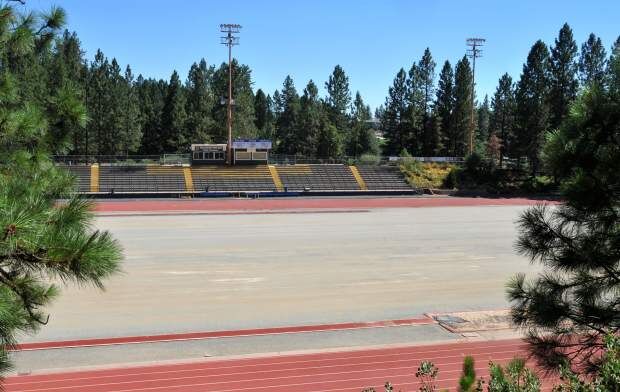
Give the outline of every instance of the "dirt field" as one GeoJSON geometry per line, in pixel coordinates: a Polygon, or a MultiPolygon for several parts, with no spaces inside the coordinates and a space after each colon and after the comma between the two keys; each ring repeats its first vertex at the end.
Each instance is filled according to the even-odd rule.
{"type": "Polygon", "coordinates": [[[422,313],[502,308],[506,306],[504,287],[507,279],[517,271],[533,271],[528,262],[514,253],[515,219],[525,206],[436,207],[430,208],[385,208],[332,212],[303,211],[262,214],[205,214],[138,216],[102,216],[97,219],[98,227],[111,230],[125,248],[124,274],[111,279],[104,294],[93,288],[69,288],[51,309],[52,319],[38,336],[23,339],[29,341],[118,336],[324,323],[396,319],[416,316],[422,313]]]}

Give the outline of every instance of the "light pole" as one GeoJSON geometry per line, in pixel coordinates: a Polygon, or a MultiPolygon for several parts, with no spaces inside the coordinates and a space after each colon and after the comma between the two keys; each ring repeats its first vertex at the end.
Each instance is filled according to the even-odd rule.
{"type": "Polygon", "coordinates": [[[239,38],[234,35],[239,33],[242,26],[237,24],[220,24],[220,32],[227,34],[221,37],[221,44],[228,46],[229,52],[229,59],[228,61],[229,73],[227,105],[227,122],[228,134],[227,149],[226,162],[228,165],[232,164],[232,106],[233,102],[232,91],[232,47],[239,44],[239,38]]]}
{"type": "Polygon", "coordinates": [[[472,86],[471,103],[472,107],[471,114],[471,120],[469,136],[469,153],[472,154],[474,150],[474,135],[475,113],[475,75],[476,59],[482,57],[482,49],[479,48],[485,43],[486,39],[482,38],[468,38],[466,41],[467,46],[469,46],[468,52],[468,56],[472,59],[472,86]]]}

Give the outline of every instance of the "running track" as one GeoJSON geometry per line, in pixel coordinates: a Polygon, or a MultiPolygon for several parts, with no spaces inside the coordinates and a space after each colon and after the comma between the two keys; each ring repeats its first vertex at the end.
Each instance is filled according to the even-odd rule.
{"type": "Polygon", "coordinates": [[[544,201],[523,198],[499,198],[495,199],[483,198],[437,197],[411,197],[409,198],[281,198],[259,199],[203,199],[181,200],[176,199],[162,200],[109,200],[96,202],[95,211],[99,213],[113,213],[134,212],[139,213],[217,211],[255,211],[294,210],[313,209],[317,210],[334,209],[402,208],[429,207],[499,206],[518,205],[532,205],[544,201]]]}
{"type": "MultiPolygon", "coordinates": [[[[219,360],[206,360],[197,362],[64,373],[18,376],[7,378],[5,387],[7,392],[112,392],[195,392],[199,391],[254,392],[266,391],[271,392],[321,391],[325,392],[358,391],[371,386],[380,391],[385,382],[389,381],[395,386],[395,390],[415,391],[419,386],[414,373],[422,360],[432,360],[439,369],[437,386],[455,392],[461,370],[463,356],[473,354],[476,361],[477,376],[488,377],[488,362],[505,363],[517,356],[525,356],[525,345],[518,339],[469,343],[460,343],[375,349],[340,352],[330,352],[219,360]]],[[[544,382],[544,392],[551,389],[549,379],[544,382]]]]}

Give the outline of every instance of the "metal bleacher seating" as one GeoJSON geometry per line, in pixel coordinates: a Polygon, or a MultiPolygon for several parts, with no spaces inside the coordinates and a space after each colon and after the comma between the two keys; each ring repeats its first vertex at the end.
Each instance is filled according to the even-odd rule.
{"type": "Polygon", "coordinates": [[[399,168],[387,166],[357,166],[358,171],[367,186],[368,190],[410,190],[413,188],[408,183],[399,168]]]}
{"type": "Polygon", "coordinates": [[[147,165],[149,166],[100,166],[99,173],[99,192],[181,192],[185,191],[185,184],[183,172],[183,167],[171,166],[147,165]]]}
{"type": "Polygon", "coordinates": [[[61,167],[70,172],[74,176],[76,180],[77,192],[83,193],[90,191],[90,181],[91,169],[89,165],[58,165],[61,167]]]}
{"type": "Polygon", "coordinates": [[[274,191],[276,187],[267,165],[255,165],[247,166],[195,166],[191,168],[194,188],[197,191],[228,191],[232,192],[239,191],[274,191]]]}
{"type": "Polygon", "coordinates": [[[349,167],[341,164],[320,165],[316,165],[307,165],[277,166],[277,170],[283,185],[287,189],[293,191],[311,190],[312,191],[330,191],[361,190],[349,167]]]}

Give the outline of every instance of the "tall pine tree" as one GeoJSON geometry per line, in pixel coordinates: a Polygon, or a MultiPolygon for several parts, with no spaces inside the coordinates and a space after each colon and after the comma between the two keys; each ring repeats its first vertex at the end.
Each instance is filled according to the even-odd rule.
{"type": "Polygon", "coordinates": [[[369,153],[376,154],[378,149],[374,134],[370,126],[371,114],[370,107],[365,104],[359,91],[357,91],[352,105],[351,122],[351,133],[348,141],[347,142],[347,148],[346,152],[348,156],[358,157],[363,154],[369,153]]]}
{"type": "Polygon", "coordinates": [[[189,71],[186,86],[187,97],[186,102],[187,124],[187,136],[189,144],[196,143],[204,143],[212,141],[212,137],[211,133],[215,125],[212,116],[215,100],[212,84],[212,80],[214,71],[214,67],[209,67],[205,59],[201,59],[199,63],[193,63],[189,71]]]}
{"type": "Polygon", "coordinates": [[[284,81],[282,90],[280,96],[281,111],[277,121],[277,138],[278,140],[277,151],[284,154],[297,154],[299,145],[297,142],[299,122],[300,104],[300,99],[291,77],[287,76],[284,81]]]}
{"type": "Polygon", "coordinates": [[[422,72],[420,68],[420,64],[414,62],[408,72],[407,85],[407,115],[402,125],[407,128],[406,133],[408,137],[406,141],[406,149],[413,155],[417,156],[422,155],[422,151],[424,139],[424,122],[425,114],[424,110],[425,104],[425,87],[422,72]]]}
{"type": "Polygon", "coordinates": [[[600,38],[591,32],[586,42],[581,45],[581,53],[579,61],[579,70],[581,82],[585,86],[595,83],[600,85],[604,82],[606,55],[604,47],[600,38]]]}
{"type": "Polygon", "coordinates": [[[472,130],[472,110],[473,106],[472,97],[472,72],[469,61],[465,55],[456,65],[454,92],[454,107],[452,115],[452,132],[450,136],[448,148],[451,155],[456,156],[465,156],[468,152],[470,130],[472,130]]]}
{"type": "Polygon", "coordinates": [[[86,99],[90,120],[87,126],[90,131],[86,136],[84,150],[86,154],[94,154],[99,155],[112,153],[108,145],[106,136],[109,125],[112,120],[110,112],[110,96],[111,92],[109,79],[110,69],[110,63],[101,50],[97,50],[94,60],[90,65],[88,78],[87,99],[86,99]]]}
{"type": "Polygon", "coordinates": [[[503,163],[504,156],[514,157],[513,152],[515,124],[515,113],[516,107],[514,85],[511,77],[506,72],[499,80],[499,82],[491,102],[490,132],[498,138],[501,145],[499,152],[499,161],[500,167],[503,163]]]}
{"type": "Polygon", "coordinates": [[[490,136],[490,107],[489,100],[487,95],[485,95],[483,102],[477,109],[477,119],[476,123],[477,127],[476,132],[476,148],[478,151],[482,150],[486,150],[486,144],[490,136]]]}
{"type": "Polygon", "coordinates": [[[168,89],[166,81],[151,79],[144,79],[142,75],[139,75],[136,82],[136,86],[139,106],[141,115],[140,118],[142,141],[139,151],[140,154],[159,154],[163,152],[163,138],[162,117],[166,93],[168,89]]]}
{"type": "Polygon", "coordinates": [[[121,106],[119,126],[120,126],[119,151],[124,154],[136,153],[139,148],[142,138],[142,132],[140,118],[140,110],[136,86],[131,68],[127,64],[123,80],[119,81],[122,95],[121,100],[121,106]]]}
{"type": "Polygon", "coordinates": [[[296,146],[296,151],[301,154],[307,156],[315,156],[317,153],[317,145],[322,123],[324,120],[323,106],[318,95],[318,88],[314,82],[310,80],[305,88],[302,96],[300,100],[300,106],[299,123],[297,129],[297,135],[295,139],[296,146]]]}
{"type": "MultiPolygon", "coordinates": [[[[351,93],[349,87],[349,80],[344,70],[340,65],[336,65],[333,71],[325,85],[328,94],[325,100],[327,110],[328,118],[338,131],[341,140],[345,138],[349,133],[349,124],[348,111],[351,101],[351,93]]],[[[342,148],[339,145],[338,149],[342,148]]]]}
{"type": "Polygon", "coordinates": [[[259,138],[268,139],[272,139],[274,130],[274,122],[273,103],[271,97],[265,94],[262,89],[258,89],[255,95],[254,105],[255,117],[255,126],[256,126],[259,138]]]}
{"type": "Polygon", "coordinates": [[[576,54],[577,56],[577,45],[573,38],[572,30],[569,25],[565,23],[559,33],[558,37],[555,41],[555,45],[551,47],[550,70],[550,89],[549,93],[551,116],[549,125],[553,128],[557,128],[568,113],[570,103],[575,99],[578,87],[576,54]]]}
{"type": "Polygon", "coordinates": [[[410,132],[407,119],[408,115],[408,106],[407,97],[408,93],[407,84],[407,73],[401,68],[394,79],[393,84],[389,89],[388,96],[385,103],[385,108],[381,117],[381,127],[386,140],[384,153],[390,155],[398,155],[402,152],[407,150],[408,144],[410,137],[410,132]]]}
{"type": "Polygon", "coordinates": [[[611,54],[609,58],[607,70],[607,83],[609,87],[611,95],[616,98],[620,98],[620,35],[616,40],[612,48],[611,54]]]}
{"type": "Polygon", "coordinates": [[[450,148],[453,135],[452,114],[454,107],[454,73],[450,62],[446,60],[439,75],[438,87],[436,92],[435,109],[436,114],[438,117],[440,132],[440,139],[443,147],[442,152],[449,156],[454,152],[450,148]]]}
{"type": "Polygon", "coordinates": [[[186,127],[187,115],[185,110],[186,100],[185,94],[178,73],[174,70],[168,84],[162,114],[162,133],[160,141],[163,148],[163,152],[168,153],[185,151],[189,150],[189,141],[186,132],[186,127]]]}
{"type": "Polygon", "coordinates": [[[550,116],[549,101],[549,52],[545,43],[539,40],[532,47],[529,53],[516,89],[516,119],[517,127],[516,132],[517,150],[520,155],[527,156],[533,175],[537,172],[540,166],[539,155],[543,140],[544,132],[548,129],[550,116]]]}

